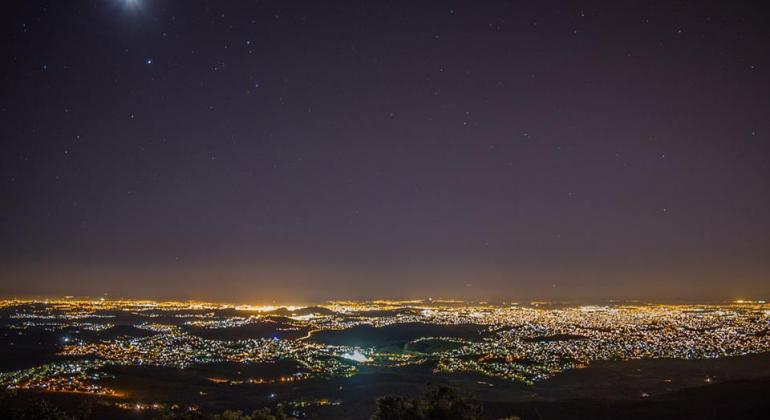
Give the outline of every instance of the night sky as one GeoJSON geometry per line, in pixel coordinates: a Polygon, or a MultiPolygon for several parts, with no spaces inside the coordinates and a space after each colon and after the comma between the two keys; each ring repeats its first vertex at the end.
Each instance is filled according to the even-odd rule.
{"type": "Polygon", "coordinates": [[[183,1],[121,0],[53,1],[15,0],[2,2],[3,60],[0,106],[0,295],[98,295],[264,302],[307,302],[333,298],[422,297],[511,300],[636,298],[663,301],[770,297],[770,15],[761,2],[651,1],[518,2],[514,1],[183,1]]]}

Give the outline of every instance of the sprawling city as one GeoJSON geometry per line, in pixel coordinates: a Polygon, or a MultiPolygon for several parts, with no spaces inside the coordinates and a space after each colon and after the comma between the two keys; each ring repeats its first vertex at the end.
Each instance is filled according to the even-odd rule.
{"type": "MultiPolygon", "coordinates": [[[[489,388],[530,387],[575,369],[589,369],[597,363],[660,359],[690,361],[740,357],[770,353],[770,306],[763,301],[742,301],[704,305],[665,305],[636,302],[614,302],[601,305],[575,305],[547,302],[509,302],[497,304],[434,299],[401,301],[333,301],[314,306],[261,306],[212,303],[63,298],[43,300],[5,300],[0,302],[4,360],[0,384],[6,390],[90,395],[106,407],[157,414],[169,409],[196,411],[209,409],[207,395],[234,388],[264,396],[264,404],[280,404],[297,417],[343,409],[347,402],[343,392],[331,391],[322,384],[341,384],[355,376],[396,375],[414,369],[435,376],[435,380],[471,381],[489,388]],[[180,391],[147,394],[135,377],[151,382],[158,372],[189,378],[180,391]],[[322,390],[312,392],[313,398],[294,396],[303,384],[322,390]]],[[[641,390],[636,398],[648,398],[655,390],[641,390]]],[[[721,380],[717,374],[703,377],[704,383],[721,380]]]]}

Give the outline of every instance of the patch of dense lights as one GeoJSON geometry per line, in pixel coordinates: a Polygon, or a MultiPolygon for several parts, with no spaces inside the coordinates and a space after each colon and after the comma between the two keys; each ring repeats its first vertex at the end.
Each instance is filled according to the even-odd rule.
{"type": "Polygon", "coordinates": [[[0,385],[9,390],[24,389],[52,392],[78,393],[117,397],[121,397],[121,394],[109,388],[94,383],[104,377],[98,370],[105,365],[102,361],[81,360],[83,361],[54,363],[18,371],[0,373],[0,385]]]}
{"type": "Polygon", "coordinates": [[[367,362],[371,360],[359,350],[354,350],[353,352],[341,354],[341,357],[350,360],[361,363],[367,362]]]}

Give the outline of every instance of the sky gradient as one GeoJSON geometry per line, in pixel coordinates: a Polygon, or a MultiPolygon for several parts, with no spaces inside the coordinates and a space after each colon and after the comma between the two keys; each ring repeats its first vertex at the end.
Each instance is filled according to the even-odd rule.
{"type": "Polygon", "coordinates": [[[599,300],[616,297],[665,301],[770,297],[770,31],[762,2],[663,1],[659,2],[285,2],[94,0],[90,1],[13,1],[3,2],[4,64],[2,73],[0,187],[0,295],[101,295],[267,302],[306,302],[333,298],[414,297],[599,300]]]}

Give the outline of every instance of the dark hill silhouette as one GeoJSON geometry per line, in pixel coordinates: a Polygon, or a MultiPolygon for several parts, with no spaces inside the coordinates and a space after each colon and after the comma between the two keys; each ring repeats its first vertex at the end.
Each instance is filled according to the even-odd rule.
{"type": "Polygon", "coordinates": [[[290,317],[289,316],[318,315],[331,315],[335,314],[335,312],[327,308],[315,306],[307,307],[291,310],[284,307],[279,308],[272,311],[266,312],[266,314],[273,315],[290,317]]]}
{"type": "Polygon", "coordinates": [[[419,323],[405,323],[376,327],[365,325],[360,325],[344,330],[331,330],[319,331],[313,334],[312,340],[326,344],[341,345],[349,345],[367,347],[379,347],[389,345],[402,346],[408,342],[421,337],[452,337],[473,340],[478,339],[481,335],[481,326],[473,324],[442,325],[419,323]]]}
{"type": "Polygon", "coordinates": [[[304,328],[296,330],[281,330],[282,322],[260,322],[241,326],[228,328],[205,328],[186,326],[183,329],[193,335],[207,339],[222,340],[233,340],[248,339],[267,338],[290,339],[302,337],[307,334],[308,329],[304,328]]]}

